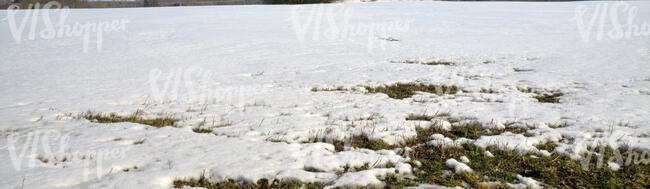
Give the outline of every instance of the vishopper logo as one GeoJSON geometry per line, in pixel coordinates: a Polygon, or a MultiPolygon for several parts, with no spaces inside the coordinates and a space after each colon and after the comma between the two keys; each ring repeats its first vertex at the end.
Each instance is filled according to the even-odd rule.
{"type": "MultiPolygon", "coordinates": [[[[213,80],[213,75],[211,71],[198,66],[191,66],[187,67],[180,67],[167,70],[154,69],[149,72],[150,95],[154,101],[162,103],[175,103],[173,102],[206,104],[211,103],[224,103],[239,106],[243,106],[247,98],[257,93],[263,92],[262,88],[246,87],[239,86],[235,87],[219,87],[217,82],[213,80]]],[[[256,74],[252,74],[251,77],[256,77],[260,76],[264,73],[262,72],[256,74]]]]}
{"type": "Polygon", "coordinates": [[[126,24],[130,22],[130,19],[113,20],[109,21],[80,23],[76,22],[71,24],[66,22],[70,14],[70,10],[68,6],[63,6],[58,2],[52,1],[42,5],[39,3],[29,5],[28,10],[20,10],[19,5],[11,5],[7,10],[7,18],[5,18],[8,22],[10,30],[16,44],[21,44],[23,39],[32,40],[39,38],[46,40],[76,37],[81,37],[83,40],[83,53],[89,52],[91,36],[95,36],[97,52],[101,52],[103,44],[103,34],[109,32],[122,31],[126,29],[126,24]],[[58,14],[58,18],[55,23],[50,16],[58,14]],[[29,28],[25,27],[29,24],[29,28]],[[25,32],[28,36],[24,36],[25,32]]]}
{"type": "Polygon", "coordinates": [[[372,53],[377,49],[382,50],[386,50],[386,44],[390,42],[395,42],[400,41],[388,35],[408,30],[413,21],[398,19],[361,22],[354,22],[351,20],[372,20],[369,18],[365,18],[361,15],[354,15],[355,10],[350,6],[342,4],[327,5],[323,4],[305,5],[292,6],[291,15],[292,26],[299,41],[303,47],[308,47],[306,40],[310,39],[314,41],[325,40],[335,40],[348,41],[361,44],[364,44],[354,39],[367,37],[366,46],[368,52],[372,53]]]}
{"type": "Polygon", "coordinates": [[[588,42],[593,39],[600,41],[607,37],[611,39],[627,39],[635,37],[650,37],[650,23],[646,22],[640,23],[636,20],[639,9],[626,2],[617,2],[615,3],[598,3],[592,8],[585,5],[577,6],[574,12],[575,16],[572,20],[576,22],[580,35],[585,42],[588,42]]]}
{"type": "Polygon", "coordinates": [[[646,150],[642,151],[642,152],[634,150],[628,150],[622,153],[618,148],[611,147],[607,145],[602,144],[596,140],[589,148],[585,155],[581,158],[580,163],[583,169],[583,170],[587,171],[591,168],[590,164],[595,160],[596,165],[595,166],[596,169],[601,169],[605,165],[612,169],[617,169],[623,166],[628,166],[632,164],[640,164],[647,165],[650,161],[649,152],[646,150]]]}
{"type": "Polygon", "coordinates": [[[25,168],[32,168],[43,167],[43,164],[51,164],[55,166],[65,167],[72,166],[83,169],[84,181],[90,180],[90,176],[94,174],[99,180],[106,172],[103,168],[103,161],[114,159],[122,159],[126,157],[126,153],[129,149],[125,147],[119,148],[106,148],[97,150],[75,151],[70,151],[71,133],[63,133],[57,130],[39,130],[27,133],[19,132],[8,135],[6,139],[7,149],[14,169],[18,171],[25,168]]]}

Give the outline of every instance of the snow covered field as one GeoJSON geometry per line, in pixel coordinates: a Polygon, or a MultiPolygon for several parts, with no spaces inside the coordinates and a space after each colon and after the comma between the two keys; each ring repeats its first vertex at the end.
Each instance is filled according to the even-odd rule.
{"type": "MultiPolygon", "coordinates": [[[[442,113],[477,121],[485,128],[512,126],[531,127],[526,133],[485,136],[469,142],[479,146],[493,146],[518,151],[538,151],[534,145],[550,142],[559,144],[554,152],[577,158],[594,144],[622,147],[648,152],[650,146],[650,2],[637,1],[620,4],[608,2],[519,3],[515,2],[398,2],[271,6],[267,5],[118,9],[71,9],[64,23],[58,22],[61,11],[50,10],[50,23],[43,18],[44,12],[5,10],[0,12],[0,106],[0,188],[169,188],[175,179],[197,177],[204,172],[214,182],[229,179],[252,183],[260,179],[292,179],[304,182],[323,182],[331,186],[382,185],[381,178],[390,173],[407,177],[413,170],[408,158],[393,150],[348,149],[337,152],[332,144],[307,142],[314,138],[343,139],[362,134],[394,145],[416,135],[416,127],[445,120],[417,121],[405,120],[410,114],[431,115],[442,113]],[[462,90],[454,94],[418,93],[410,98],[395,99],[381,93],[363,93],[365,86],[391,85],[395,83],[417,83],[456,86],[462,90]],[[135,123],[98,123],[77,117],[86,111],[127,116],[139,111],[144,118],[178,118],[175,127],[158,128],[135,123]],[[559,103],[540,103],[526,89],[533,91],[562,93],[559,103]],[[336,174],[347,166],[358,167],[365,164],[382,165],[364,171],[336,174]],[[102,24],[103,30],[80,29],[78,34],[66,33],[75,23],[85,26],[102,24]],[[419,61],[453,62],[449,65],[404,64],[419,61]],[[212,128],[211,133],[195,133],[192,128],[212,128]],[[340,87],[345,91],[315,91],[311,89],[334,89],[340,87]],[[382,168],[390,162],[394,167],[382,168]]],[[[459,157],[446,162],[460,172],[471,170],[459,157]]],[[[534,187],[535,181],[522,176],[521,183],[534,187]]],[[[440,135],[433,140],[451,140],[440,135]]]]}

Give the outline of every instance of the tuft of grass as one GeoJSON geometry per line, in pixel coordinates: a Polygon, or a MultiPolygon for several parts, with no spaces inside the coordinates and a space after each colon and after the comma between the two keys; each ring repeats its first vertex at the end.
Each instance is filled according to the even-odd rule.
{"type": "Polygon", "coordinates": [[[311,167],[305,167],[303,170],[310,172],[322,172],[324,171],[311,167]]]}
{"type": "Polygon", "coordinates": [[[36,159],[37,159],[43,163],[48,163],[49,161],[49,159],[39,154],[40,155],[37,155],[36,159]]]}
{"type": "Polygon", "coordinates": [[[362,171],[370,169],[370,165],[367,163],[366,163],[360,167],[355,168],[354,170],[358,172],[358,171],[362,171]]]}
{"type": "Polygon", "coordinates": [[[409,114],[409,116],[405,119],[408,121],[429,121],[437,117],[435,116],[433,116],[421,114],[409,114]]]}
{"type": "MultiPolygon", "coordinates": [[[[525,128],[508,128],[500,130],[481,130],[477,125],[469,124],[455,130],[446,131],[435,127],[426,129],[418,128],[416,138],[409,141],[414,150],[408,156],[422,164],[414,172],[416,177],[415,181],[419,183],[428,183],[446,186],[461,186],[465,183],[472,187],[482,188],[481,182],[499,182],[503,184],[498,188],[503,188],[506,183],[518,183],[517,175],[528,176],[553,188],[610,188],[618,186],[629,186],[633,188],[648,188],[650,184],[650,167],[645,164],[627,164],[617,172],[607,168],[599,168],[597,162],[600,157],[605,162],[615,160],[616,152],[612,148],[600,147],[601,155],[587,156],[588,162],[586,169],[580,161],[572,159],[565,155],[554,153],[550,156],[545,156],[531,152],[522,155],[510,150],[503,150],[492,146],[484,149],[468,143],[463,144],[459,147],[455,146],[416,145],[425,143],[432,134],[441,134],[453,139],[461,137],[470,138],[496,134],[514,129],[523,132],[525,128]],[[468,164],[475,172],[458,175],[453,174],[451,168],[446,167],[444,163],[447,159],[460,157],[466,156],[471,160],[468,164]],[[490,151],[496,157],[487,157],[483,155],[486,150],[490,151]]],[[[535,145],[538,149],[552,152],[558,145],[551,142],[535,145]]],[[[639,157],[641,153],[620,148],[624,157],[639,157]]]]}
{"type": "Polygon", "coordinates": [[[345,147],[345,143],[342,141],[335,141],[332,143],[335,147],[335,151],[337,152],[344,151],[345,147]]]}
{"type": "MultiPolygon", "coordinates": [[[[449,148],[441,146],[421,145],[422,146],[415,147],[413,152],[410,157],[420,162],[421,166],[417,168],[419,170],[414,172],[414,176],[416,177],[416,181],[422,183],[433,183],[445,186],[462,186],[464,182],[477,187],[479,178],[473,173],[468,173],[468,172],[459,175],[453,174],[453,170],[444,164],[447,159],[460,157],[464,155],[474,161],[472,154],[479,155],[479,149],[470,145],[466,145],[462,148],[449,148]]],[[[477,169],[475,167],[469,166],[473,169],[477,169]]]]}
{"type": "Polygon", "coordinates": [[[80,117],[94,122],[101,123],[110,123],[125,122],[129,122],[143,124],[153,126],[158,128],[168,126],[172,126],[178,120],[165,117],[161,118],[148,119],[144,119],[139,116],[142,112],[139,110],[129,116],[124,117],[122,116],[118,116],[114,113],[107,114],[98,113],[94,113],[89,111],[80,115],[80,117]]]}
{"type": "Polygon", "coordinates": [[[564,122],[562,123],[547,123],[547,126],[554,129],[567,127],[568,125],[568,123],[564,122]]]}
{"type": "Polygon", "coordinates": [[[237,182],[231,179],[221,182],[210,182],[208,178],[202,173],[199,178],[181,179],[174,180],[171,186],[175,188],[196,187],[200,187],[208,189],[223,189],[227,188],[232,189],[251,189],[255,188],[266,189],[276,188],[281,189],[287,188],[296,189],[302,188],[309,189],[323,188],[326,186],[321,183],[302,183],[298,181],[280,180],[275,180],[270,181],[267,179],[261,179],[254,183],[243,183],[237,182]]]}
{"type": "MultiPolygon", "coordinates": [[[[271,181],[267,179],[261,179],[254,183],[242,183],[231,179],[220,182],[210,182],[203,172],[199,178],[179,179],[174,180],[171,186],[175,188],[196,187],[200,187],[208,189],[253,189],[257,188],[262,189],[284,189],[288,188],[293,189],[323,189],[327,184],[317,182],[307,183],[303,183],[298,181],[288,180],[279,180],[275,179],[271,181]]],[[[406,179],[399,179],[396,175],[390,174],[381,179],[381,180],[385,182],[384,188],[388,188],[393,189],[419,185],[415,181],[406,179]]],[[[359,171],[368,169],[370,165],[366,164],[364,166],[354,169],[354,171],[359,171]]],[[[343,187],[346,188],[373,188],[370,186],[364,187],[360,186],[358,187],[343,187]]],[[[346,168],[345,172],[339,173],[342,174],[351,170],[350,168],[346,168]]]]}
{"type": "Polygon", "coordinates": [[[333,144],[336,152],[344,151],[345,147],[362,148],[370,149],[372,150],[393,149],[397,147],[397,145],[390,145],[386,143],[380,139],[375,140],[371,140],[364,134],[361,135],[353,136],[350,138],[343,140],[333,140],[326,138],[313,138],[305,142],[306,143],[322,142],[327,143],[333,144]]]}
{"type": "Polygon", "coordinates": [[[499,93],[499,92],[495,90],[490,88],[488,89],[483,88],[478,92],[482,93],[491,94],[495,94],[499,93]]]}
{"type": "Polygon", "coordinates": [[[525,93],[533,93],[533,89],[530,87],[519,87],[517,88],[520,92],[525,93]]]}
{"type": "Polygon", "coordinates": [[[123,172],[128,172],[132,170],[136,170],[140,168],[137,166],[132,166],[134,167],[126,168],[122,169],[123,172]]]}
{"type": "Polygon", "coordinates": [[[438,118],[447,120],[451,123],[454,123],[459,121],[460,120],[456,118],[451,116],[449,113],[444,113],[436,112],[435,114],[431,115],[425,112],[423,113],[410,113],[406,118],[407,121],[429,121],[435,118],[438,118]]]}
{"type": "Polygon", "coordinates": [[[532,97],[535,98],[538,102],[543,103],[560,103],[560,97],[564,96],[564,93],[562,93],[558,91],[549,91],[551,92],[540,90],[536,90],[532,88],[528,87],[524,87],[526,88],[518,88],[519,91],[523,93],[535,93],[536,95],[532,97]]]}
{"type": "Polygon", "coordinates": [[[198,124],[198,127],[192,129],[192,131],[198,133],[211,133],[214,128],[230,126],[232,125],[232,122],[230,121],[226,121],[226,120],[222,118],[218,123],[215,123],[215,119],[213,118],[211,125],[207,126],[205,126],[206,124],[206,118],[203,118],[205,119],[198,124]]]}
{"type": "Polygon", "coordinates": [[[352,137],[350,145],[351,147],[360,148],[364,148],[374,150],[391,149],[396,148],[396,146],[387,144],[383,140],[379,139],[375,140],[371,140],[365,135],[358,135],[360,136],[356,136],[352,137]]]}
{"type": "Polygon", "coordinates": [[[553,152],[558,145],[556,143],[552,142],[545,142],[547,143],[543,143],[535,145],[536,148],[540,150],[545,150],[549,152],[553,152]]]}
{"type": "Polygon", "coordinates": [[[436,134],[440,134],[453,140],[460,138],[477,139],[483,136],[488,136],[499,135],[506,132],[510,132],[516,134],[520,134],[526,132],[527,128],[513,127],[508,127],[501,129],[484,129],[479,121],[471,121],[465,120],[461,123],[462,119],[460,118],[447,117],[446,119],[451,123],[456,124],[449,130],[445,130],[439,127],[431,126],[425,129],[420,127],[416,127],[416,137],[408,140],[405,142],[408,146],[425,143],[429,141],[429,136],[436,134]]]}
{"type": "Polygon", "coordinates": [[[538,100],[538,102],[545,103],[560,103],[560,101],[559,97],[563,96],[565,94],[557,92],[556,93],[544,94],[540,94],[532,97],[538,100]]]}
{"type": "Polygon", "coordinates": [[[211,128],[201,127],[197,127],[199,128],[194,128],[191,130],[197,133],[211,133],[212,131],[212,129],[211,128]]]}
{"type": "MultiPolygon", "coordinates": [[[[465,144],[460,147],[448,147],[424,145],[416,147],[411,157],[423,164],[418,170],[414,172],[418,182],[425,183],[434,183],[446,186],[458,186],[464,182],[469,184],[473,187],[480,187],[480,182],[518,183],[517,175],[530,177],[553,188],[616,188],[616,186],[627,186],[633,188],[647,188],[650,184],[650,170],[647,165],[633,164],[626,166],[617,171],[606,168],[596,168],[597,157],[593,157],[588,169],[584,169],[579,161],[573,160],[566,156],[554,153],[550,156],[535,156],[531,153],[523,156],[512,151],[499,149],[492,147],[486,148],[496,157],[487,157],[482,154],[487,149],[482,149],[470,144],[465,144]],[[473,175],[448,175],[450,168],[444,166],[444,162],[450,158],[455,158],[466,155],[471,161],[466,164],[474,170],[473,175]]],[[[607,151],[613,151],[610,147],[607,151]]]]}
{"type": "Polygon", "coordinates": [[[444,65],[446,66],[455,65],[455,63],[446,61],[424,61],[426,62],[421,62],[421,64],[426,65],[444,65]]]}
{"type": "Polygon", "coordinates": [[[352,118],[348,116],[347,116],[341,120],[345,121],[364,121],[377,120],[383,118],[383,116],[378,113],[372,113],[371,115],[367,116],[356,117],[352,118]]]}
{"type": "Polygon", "coordinates": [[[318,92],[323,91],[327,92],[336,91],[347,91],[347,89],[346,89],[342,86],[337,86],[339,87],[327,88],[312,88],[311,91],[314,92],[318,92]]]}
{"type": "Polygon", "coordinates": [[[516,72],[529,72],[534,70],[532,69],[524,69],[518,68],[514,68],[512,69],[516,72]]]}
{"type": "MultiPolygon", "coordinates": [[[[387,95],[391,98],[398,99],[402,99],[411,97],[416,94],[416,91],[424,92],[429,93],[440,95],[447,94],[456,94],[460,90],[457,86],[449,85],[432,85],[428,84],[406,83],[398,83],[396,84],[373,87],[367,86],[363,87],[367,90],[367,93],[383,93],[387,95]]],[[[312,92],[331,91],[354,91],[357,89],[348,89],[341,87],[336,87],[334,88],[312,88],[311,90],[312,92]]]]}
{"type": "Polygon", "coordinates": [[[369,163],[365,163],[361,166],[357,167],[350,167],[349,164],[347,164],[344,166],[342,171],[337,171],[336,174],[340,176],[344,174],[344,173],[353,172],[357,172],[361,171],[368,170],[371,168],[375,168],[376,167],[371,167],[369,163]]]}
{"type": "Polygon", "coordinates": [[[454,62],[438,60],[423,61],[413,60],[405,60],[403,61],[389,61],[392,63],[412,64],[431,65],[429,66],[439,65],[450,66],[455,64],[454,62]]]}
{"type": "Polygon", "coordinates": [[[388,37],[386,38],[380,37],[379,39],[393,42],[396,41],[401,41],[397,39],[392,37],[388,37]]]}
{"type": "Polygon", "coordinates": [[[393,168],[396,166],[391,162],[387,162],[389,163],[386,163],[385,167],[388,168],[393,168]]]}
{"type": "Polygon", "coordinates": [[[440,95],[445,94],[455,94],[458,92],[459,88],[455,86],[439,85],[431,85],[408,83],[399,83],[391,85],[374,87],[364,87],[370,93],[383,93],[387,95],[391,98],[398,99],[402,99],[412,97],[415,93],[417,91],[431,93],[440,95]]]}
{"type": "Polygon", "coordinates": [[[384,188],[390,189],[394,189],[410,187],[418,186],[418,183],[412,180],[406,179],[401,179],[396,176],[397,175],[392,174],[388,174],[382,179],[381,180],[385,183],[385,187],[384,188]]]}
{"type": "Polygon", "coordinates": [[[139,140],[132,143],[135,145],[143,144],[144,143],[146,139],[141,139],[143,140],[139,140]]]}

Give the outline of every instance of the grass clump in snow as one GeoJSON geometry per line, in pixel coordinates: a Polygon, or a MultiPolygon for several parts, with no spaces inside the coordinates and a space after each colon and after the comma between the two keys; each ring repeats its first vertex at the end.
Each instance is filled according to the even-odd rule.
{"type": "Polygon", "coordinates": [[[198,128],[194,128],[191,130],[197,133],[210,133],[212,132],[212,128],[204,127],[196,127],[198,128]]]}
{"type": "MultiPolygon", "coordinates": [[[[485,148],[481,148],[469,143],[459,144],[459,146],[449,146],[428,144],[429,136],[437,133],[453,139],[462,137],[469,138],[476,138],[481,136],[492,135],[513,129],[524,132],[526,128],[517,128],[493,130],[485,130],[474,124],[455,126],[450,130],[444,130],[434,126],[425,129],[417,128],[417,137],[408,142],[408,145],[413,146],[413,151],[407,155],[418,163],[413,163],[416,182],[442,185],[447,186],[459,186],[481,188],[486,187],[484,182],[494,182],[501,183],[501,186],[491,186],[504,189],[507,183],[520,183],[518,175],[532,178],[551,187],[566,188],[614,188],[618,186],[630,186],[634,188],[647,188],[650,184],[650,169],[647,165],[648,162],[629,160],[618,160],[633,157],[628,159],[642,159],[648,156],[635,151],[622,149],[616,150],[609,147],[600,147],[594,151],[595,155],[589,156],[585,155],[584,161],[572,159],[565,155],[556,153],[546,156],[533,151],[522,154],[509,150],[501,149],[493,146],[485,148]],[[470,161],[465,163],[474,171],[459,173],[454,173],[454,169],[444,163],[451,158],[458,159],[465,155],[470,161]],[[626,162],[625,166],[621,165],[619,171],[607,167],[610,161],[626,162]],[[601,165],[597,165],[600,157],[601,165]],[[627,163],[631,161],[640,163],[627,163]]],[[[553,152],[558,145],[552,142],[535,145],[538,149],[553,152]]]]}
{"type": "MultiPolygon", "coordinates": [[[[584,170],[580,160],[574,160],[564,155],[554,154],[547,156],[533,153],[521,154],[511,151],[490,147],[483,149],[470,144],[464,144],[460,147],[451,147],[424,145],[416,147],[411,157],[421,163],[421,167],[414,172],[418,182],[425,183],[433,183],[448,186],[462,186],[462,183],[466,183],[473,187],[483,187],[481,182],[498,182],[502,184],[509,183],[520,183],[518,175],[532,178],[551,187],[566,188],[615,188],[619,186],[628,186],[634,188],[647,188],[650,184],[650,170],[647,165],[639,164],[631,164],[620,168],[617,172],[604,166],[598,169],[596,162],[598,158],[594,156],[584,170]],[[470,173],[452,174],[452,168],[445,166],[445,161],[451,158],[458,158],[465,155],[470,160],[467,164],[474,171],[470,173]],[[484,154],[488,149],[494,157],[489,157],[484,154]]],[[[612,148],[606,148],[607,153],[611,153],[612,148]]],[[[609,156],[605,155],[605,160],[609,156]]]]}
{"type": "MultiPolygon", "coordinates": [[[[485,182],[496,182],[502,184],[490,187],[505,188],[506,183],[520,183],[520,176],[532,178],[548,187],[567,188],[614,188],[618,186],[629,186],[635,188],[648,188],[650,184],[650,170],[647,155],[631,150],[622,149],[616,150],[609,147],[598,147],[592,156],[584,155],[584,161],[572,159],[565,155],[556,153],[546,156],[533,151],[522,154],[509,150],[501,149],[493,146],[485,148],[481,148],[469,143],[465,143],[458,146],[432,145],[427,143],[433,134],[440,134],[453,139],[463,137],[472,139],[482,136],[499,134],[508,131],[524,132],[527,128],[483,129],[478,124],[469,124],[454,126],[449,131],[433,126],[426,128],[416,128],[417,136],[406,143],[414,148],[407,156],[420,163],[413,163],[415,180],[416,182],[442,185],[481,188],[487,187],[485,182]],[[474,171],[468,172],[454,173],[454,168],[449,167],[444,163],[451,158],[458,159],[465,155],[470,161],[465,163],[474,171]],[[608,162],[612,161],[626,164],[621,166],[619,170],[608,168],[608,162]]],[[[558,145],[552,142],[535,145],[538,149],[553,152],[558,145]]]]}
{"type": "Polygon", "coordinates": [[[549,152],[553,152],[554,151],[557,146],[558,148],[558,144],[557,144],[553,142],[545,142],[547,143],[543,143],[535,145],[536,148],[540,150],[545,150],[549,152]]]}
{"type": "Polygon", "coordinates": [[[374,150],[391,149],[398,147],[397,145],[390,145],[380,139],[370,140],[367,135],[364,134],[360,135],[356,135],[346,139],[342,140],[333,140],[328,138],[322,137],[314,137],[304,143],[310,143],[321,142],[333,144],[336,152],[344,151],[346,147],[353,148],[362,148],[374,150]]]}
{"type": "Polygon", "coordinates": [[[529,69],[517,68],[513,68],[513,71],[516,72],[528,72],[533,71],[533,69],[529,69]]]}
{"type": "MultiPolygon", "coordinates": [[[[326,184],[317,182],[309,183],[303,183],[298,181],[280,180],[275,179],[271,181],[267,179],[261,179],[254,183],[243,183],[230,179],[226,181],[218,182],[211,182],[203,173],[199,178],[181,179],[173,180],[172,187],[176,188],[195,187],[200,187],[208,189],[321,189],[326,187],[326,184]]],[[[380,179],[385,182],[384,188],[402,188],[410,186],[417,186],[416,182],[399,178],[395,175],[388,174],[384,178],[380,179]]],[[[373,188],[371,187],[356,186],[358,187],[334,187],[337,188],[373,188]]]]}
{"type": "Polygon", "coordinates": [[[200,187],[208,189],[249,189],[257,188],[264,189],[278,188],[279,189],[289,188],[294,189],[304,188],[308,189],[317,188],[324,188],[325,185],[320,183],[302,183],[298,181],[286,181],[274,180],[270,181],[267,179],[261,179],[254,183],[247,183],[247,184],[234,181],[235,180],[229,180],[221,182],[211,182],[203,173],[198,179],[194,178],[186,179],[178,179],[173,181],[172,186],[175,188],[196,187],[200,187]]]}
{"type": "Polygon", "coordinates": [[[203,121],[199,122],[198,127],[193,128],[192,131],[196,132],[197,133],[211,133],[214,128],[230,126],[234,123],[225,120],[222,118],[219,123],[215,123],[215,119],[213,118],[211,125],[207,126],[206,127],[206,122],[207,118],[204,118],[203,121]]]}
{"type": "Polygon", "coordinates": [[[564,96],[564,93],[557,91],[537,90],[529,87],[525,87],[523,88],[518,88],[519,91],[523,93],[535,93],[536,95],[532,97],[535,98],[538,102],[543,103],[560,103],[560,97],[564,96]]]}
{"type": "Polygon", "coordinates": [[[538,102],[545,103],[560,103],[560,101],[559,97],[563,96],[565,94],[557,92],[556,93],[542,94],[540,94],[532,97],[538,100],[538,102]]]}
{"type": "MultiPolygon", "coordinates": [[[[470,152],[479,153],[476,147],[469,145],[464,145],[468,148],[449,148],[441,146],[421,145],[422,146],[415,147],[413,153],[409,156],[421,163],[421,166],[414,168],[414,174],[417,182],[435,184],[446,186],[463,186],[463,183],[467,183],[472,186],[479,186],[479,178],[474,172],[466,172],[455,174],[453,168],[447,167],[444,162],[451,158],[458,158],[464,155],[473,160],[470,152]]],[[[473,166],[472,169],[476,169],[473,166]]]]}
{"type": "Polygon", "coordinates": [[[455,86],[439,85],[431,85],[408,83],[398,83],[392,85],[373,87],[364,87],[370,93],[383,93],[387,95],[391,98],[398,99],[402,99],[411,97],[416,94],[416,91],[431,93],[440,95],[445,94],[456,94],[459,88],[455,86]]]}
{"type": "Polygon", "coordinates": [[[487,88],[483,88],[478,92],[488,94],[496,94],[500,92],[491,88],[485,89],[487,88]]]}
{"type": "Polygon", "coordinates": [[[212,133],[212,130],[215,128],[220,127],[224,127],[232,125],[232,123],[228,122],[224,122],[226,123],[222,123],[215,125],[214,124],[211,126],[205,126],[202,124],[201,124],[197,127],[192,129],[193,132],[200,133],[212,133]]]}
{"type": "Polygon", "coordinates": [[[406,119],[408,121],[429,121],[435,118],[447,118],[451,116],[447,113],[436,113],[433,115],[429,115],[425,113],[423,114],[418,114],[412,113],[408,115],[406,119]]]}
{"type": "MultiPolygon", "coordinates": [[[[339,171],[335,174],[340,175],[341,175],[345,173],[352,172],[358,172],[360,171],[369,170],[371,167],[369,163],[365,163],[361,166],[357,167],[350,167],[350,166],[346,164],[342,171],[339,171]]],[[[313,170],[312,172],[314,172],[313,170]]]]}
{"type": "Polygon", "coordinates": [[[396,146],[387,144],[383,140],[379,139],[371,140],[365,135],[358,135],[360,136],[355,136],[349,141],[351,141],[350,146],[356,148],[364,148],[374,150],[391,149],[396,148],[396,146]]]}
{"type": "Polygon", "coordinates": [[[424,61],[426,62],[421,62],[421,64],[426,65],[444,65],[446,66],[455,65],[455,63],[447,61],[424,61]]]}
{"type": "Polygon", "coordinates": [[[400,188],[411,187],[416,186],[419,184],[416,182],[411,180],[403,179],[398,178],[396,175],[392,174],[387,174],[383,179],[379,179],[382,180],[385,184],[385,188],[393,189],[400,188]]]}
{"type": "Polygon", "coordinates": [[[132,166],[134,167],[129,167],[122,169],[123,172],[127,172],[139,169],[139,167],[137,166],[132,166]]]}
{"type": "Polygon", "coordinates": [[[503,133],[508,132],[516,134],[520,134],[526,132],[528,128],[512,127],[512,124],[506,123],[506,127],[498,129],[494,128],[488,129],[484,129],[481,123],[475,120],[453,117],[449,116],[449,114],[440,114],[429,116],[422,114],[410,114],[405,120],[419,120],[428,121],[434,119],[439,119],[447,121],[452,125],[448,130],[445,129],[436,125],[433,125],[426,128],[420,127],[416,127],[416,137],[406,141],[406,145],[412,145],[429,142],[429,136],[436,134],[440,134],[451,139],[455,140],[459,138],[476,139],[480,138],[482,136],[486,136],[499,135],[503,133]]]}
{"type": "Polygon", "coordinates": [[[402,61],[391,61],[391,63],[395,63],[410,64],[419,64],[432,66],[437,65],[441,65],[448,66],[455,65],[455,63],[454,62],[438,60],[423,61],[413,60],[406,60],[402,61]]]}
{"type": "Polygon", "coordinates": [[[562,123],[546,123],[546,125],[550,128],[556,129],[559,128],[564,128],[568,126],[568,123],[564,122],[562,123]]]}
{"type": "Polygon", "coordinates": [[[139,115],[143,112],[139,110],[129,116],[119,116],[114,113],[111,113],[107,115],[102,113],[94,113],[89,111],[80,115],[80,117],[94,122],[101,123],[110,123],[125,122],[129,122],[143,124],[153,126],[158,128],[168,126],[173,126],[177,120],[175,119],[165,117],[159,118],[147,119],[141,118],[139,115]]]}
{"type": "Polygon", "coordinates": [[[45,157],[44,156],[39,154],[40,155],[37,155],[36,159],[37,159],[43,163],[48,163],[49,161],[49,159],[45,157]]]}
{"type": "Polygon", "coordinates": [[[340,91],[347,91],[347,89],[341,86],[337,86],[339,87],[325,88],[315,88],[315,87],[310,90],[313,92],[319,92],[323,91],[323,92],[340,91]]]}
{"type": "MultiPolygon", "coordinates": [[[[428,84],[406,83],[398,83],[396,84],[372,87],[368,86],[364,87],[368,93],[383,93],[387,95],[391,98],[398,99],[403,99],[411,97],[416,94],[416,91],[424,92],[429,93],[440,95],[447,94],[456,94],[460,90],[457,86],[449,85],[434,85],[428,84]]],[[[355,91],[356,88],[349,89],[339,86],[340,87],[326,88],[312,88],[311,90],[312,92],[333,91],[355,91]]]]}
{"type": "Polygon", "coordinates": [[[530,87],[519,87],[517,88],[520,92],[525,93],[533,93],[533,89],[530,87]]]}
{"type": "Polygon", "coordinates": [[[137,145],[142,144],[146,141],[146,139],[143,139],[139,140],[135,141],[134,140],[133,145],[137,145]]]}
{"type": "MultiPolygon", "coordinates": [[[[335,140],[325,137],[312,137],[308,140],[303,142],[304,143],[315,143],[319,142],[328,143],[334,145],[336,153],[337,152],[344,151],[346,144],[343,140],[335,140]]],[[[272,142],[283,142],[280,140],[272,140],[272,142]]]]}

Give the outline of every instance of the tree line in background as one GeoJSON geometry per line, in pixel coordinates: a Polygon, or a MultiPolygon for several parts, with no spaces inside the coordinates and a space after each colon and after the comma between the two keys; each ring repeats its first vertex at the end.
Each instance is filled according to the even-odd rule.
{"type": "MultiPolygon", "coordinates": [[[[132,1],[120,0],[55,0],[65,6],[72,8],[111,8],[134,7],[146,7],[169,6],[188,6],[211,5],[230,5],[253,4],[306,4],[329,3],[337,2],[339,0],[164,0],[159,2],[159,0],[136,0],[132,1]]],[[[53,0],[0,0],[0,8],[5,9],[12,5],[17,5],[22,9],[32,9],[36,3],[40,3],[41,7],[48,2],[53,1],[53,0]]],[[[501,1],[567,1],[565,0],[498,0],[501,1]]],[[[492,0],[442,0],[445,1],[494,1],[492,0]]],[[[373,0],[365,0],[368,1],[375,1],[373,0]]]]}
{"type": "MultiPolygon", "coordinates": [[[[49,0],[18,0],[14,3],[18,3],[21,9],[29,9],[38,8],[40,7],[35,7],[38,3],[41,7],[51,1],[49,0]]],[[[61,3],[62,6],[67,6],[71,8],[86,8],[87,6],[87,1],[85,0],[58,0],[57,2],[61,3]]]]}
{"type": "Polygon", "coordinates": [[[51,1],[59,2],[62,6],[72,8],[113,8],[136,7],[147,7],[170,6],[189,6],[212,5],[230,5],[253,4],[306,4],[329,3],[337,2],[334,0],[165,0],[161,1],[157,0],[135,0],[131,1],[123,0],[0,0],[0,9],[6,9],[12,5],[16,5],[21,9],[25,9],[42,8],[47,3],[51,1]],[[40,4],[40,7],[35,7],[36,3],[40,4]]]}
{"type": "MultiPolygon", "coordinates": [[[[147,0],[125,1],[99,1],[77,0],[13,0],[8,3],[0,5],[0,9],[6,9],[12,5],[17,5],[21,9],[28,9],[43,8],[43,6],[49,2],[55,1],[61,4],[62,7],[77,8],[108,8],[131,7],[157,7],[159,4],[158,0],[147,0]]],[[[51,8],[57,8],[56,6],[51,8]]]]}
{"type": "Polygon", "coordinates": [[[158,0],[142,0],[144,1],[143,4],[144,7],[157,7],[159,5],[158,0]]]}
{"type": "Polygon", "coordinates": [[[310,4],[327,3],[333,3],[337,1],[338,0],[264,0],[264,3],[267,4],[310,4]]]}

